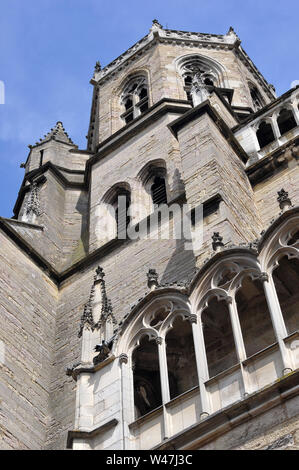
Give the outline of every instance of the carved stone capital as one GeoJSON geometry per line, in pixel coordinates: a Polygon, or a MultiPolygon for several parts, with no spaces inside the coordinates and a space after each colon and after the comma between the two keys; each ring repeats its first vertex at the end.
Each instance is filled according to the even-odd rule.
{"type": "Polygon", "coordinates": [[[128,362],[128,355],[125,353],[121,353],[119,357],[119,363],[122,364],[127,364],[128,362]]]}
{"type": "Polygon", "coordinates": [[[155,341],[157,345],[161,345],[163,342],[163,338],[161,337],[157,337],[156,336],[155,341]]]}
{"type": "Polygon", "coordinates": [[[260,279],[262,282],[267,282],[269,281],[269,277],[267,273],[266,272],[263,272],[262,274],[261,272],[260,279]]]}
{"type": "Polygon", "coordinates": [[[196,324],[197,322],[197,315],[195,314],[193,314],[189,316],[189,320],[192,325],[192,323],[196,324]]]}
{"type": "Polygon", "coordinates": [[[228,297],[225,297],[224,301],[225,299],[225,301],[228,305],[231,304],[232,304],[233,298],[230,296],[226,296],[228,297]]]}

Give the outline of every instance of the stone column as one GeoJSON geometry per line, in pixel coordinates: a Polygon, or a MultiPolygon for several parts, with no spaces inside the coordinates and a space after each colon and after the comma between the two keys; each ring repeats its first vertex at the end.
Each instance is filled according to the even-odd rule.
{"type": "Polygon", "coordinates": [[[275,139],[275,140],[279,141],[279,139],[281,136],[281,135],[277,122],[277,118],[278,114],[275,114],[270,118],[274,135],[275,139]]]}
{"type": "Polygon", "coordinates": [[[283,370],[284,375],[292,370],[290,357],[287,349],[283,340],[287,336],[287,332],[277,296],[276,291],[272,277],[266,273],[262,273],[261,277],[268,306],[274,330],[279,346],[281,354],[284,369],[283,370]]]}
{"type": "Polygon", "coordinates": [[[211,412],[210,402],[208,393],[206,389],[205,383],[209,378],[208,366],[207,362],[202,325],[196,314],[192,314],[190,317],[190,320],[192,327],[194,346],[196,358],[197,369],[199,385],[200,392],[201,408],[202,408],[201,417],[203,419],[208,416],[211,412]]]}
{"type": "Polygon", "coordinates": [[[250,378],[248,373],[246,369],[242,363],[246,358],[246,351],[244,343],[243,338],[241,327],[239,319],[238,312],[235,300],[233,297],[228,296],[225,300],[226,300],[228,306],[235,344],[238,361],[240,362],[244,389],[244,395],[250,393],[250,378]]]}
{"type": "Polygon", "coordinates": [[[134,403],[132,403],[132,394],[130,388],[130,382],[128,362],[128,354],[122,353],[119,357],[119,362],[121,370],[121,401],[122,439],[122,450],[128,449],[129,435],[128,423],[134,420],[135,417],[134,412],[134,403]]]}
{"type": "Polygon", "coordinates": [[[292,105],[292,109],[296,123],[297,123],[298,126],[299,124],[299,112],[298,107],[296,102],[292,102],[291,105],[292,105]]]}
{"type": "Polygon", "coordinates": [[[161,389],[163,409],[164,427],[164,439],[167,439],[170,435],[170,417],[168,414],[165,404],[170,401],[170,393],[169,386],[168,371],[166,351],[166,344],[164,339],[160,337],[156,337],[156,342],[158,346],[159,364],[160,375],[161,389]]]}

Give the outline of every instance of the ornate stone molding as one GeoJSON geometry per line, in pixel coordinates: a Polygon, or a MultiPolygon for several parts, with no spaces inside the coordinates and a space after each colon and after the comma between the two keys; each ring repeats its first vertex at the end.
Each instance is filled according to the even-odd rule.
{"type": "Polygon", "coordinates": [[[117,70],[117,69],[121,70],[125,63],[132,61],[154,44],[156,39],[160,41],[168,41],[172,42],[173,40],[185,43],[191,46],[197,46],[223,48],[233,47],[235,43],[239,43],[240,42],[236,35],[230,31],[224,35],[209,34],[203,33],[164,29],[158,20],[154,20],[151,28],[149,34],[144,37],[112,62],[100,70],[95,72],[92,82],[94,84],[100,81],[117,70]]]}
{"type": "Polygon", "coordinates": [[[36,182],[31,183],[31,188],[30,193],[25,206],[25,214],[30,217],[30,215],[35,214],[36,216],[40,216],[42,215],[41,206],[40,208],[39,193],[38,186],[36,182]]]}

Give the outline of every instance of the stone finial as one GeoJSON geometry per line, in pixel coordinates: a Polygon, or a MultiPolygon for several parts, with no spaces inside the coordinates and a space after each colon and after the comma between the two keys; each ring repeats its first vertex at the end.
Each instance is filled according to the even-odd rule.
{"type": "Polygon", "coordinates": [[[94,71],[97,73],[101,71],[102,68],[101,67],[100,61],[97,61],[95,65],[94,71]]]}
{"type": "Polygon", "coordinates": [[[148,283],[148,287],[152,290],[154,290],[157,286],[158,288],[158,275],[155,269],[149,269],[148,274],[147,272],[148,283]]]}
{"type": "Polygon", "coordinates": [[[213,250],[217,252],[218,250],[219,252],[220,248],[224,246],[223,242],[222,241],[223,239],[224,238],[219,235],[219,232],[214,232],[212,238],[213,242],[212,244],[213,250]]]}
{"type": "Polygon", "coordinates": [[[157,19],[153,19],[152,22],[152,24],[151,31],[155,31],[163,29],[163,27],[159,22],[157,19]]]}
{"type": "Polygon", "coordinates": [[[278,195],[277,200],[281,209],[283,212],[289,209],[292,205],[290,198],[288,196],[288,192],[286,192],[283,188],[277,193],[278,195]]]}
{"type": "Polygon", "coordinates": [[[164,28],[163,27],[159,22],[157,19],[153,19],[152,21],[152,25],[154,25],[160,28],[164,28]]]}

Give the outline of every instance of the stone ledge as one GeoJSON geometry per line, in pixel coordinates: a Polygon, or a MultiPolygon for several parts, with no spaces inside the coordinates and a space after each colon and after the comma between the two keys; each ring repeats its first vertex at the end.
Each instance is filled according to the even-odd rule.
{"type": "Polygon", "coordinates": [[[204,420],[188,428],[155,447],[151,450],[164,450],[173,449],[188,450],[197,449],[234,428],[238,425],[250,420],[254,416],[260,415],[277,405],[297,395],[299,391],[299,368],[297,370],[277,380],[273,383],[237,402],[209,416],[204,420]]]}
{"type": "Polygon", "coordinates": [[[103,425],[102,425],[91,431],[84,431],[76,430],[70,431],[68,432],[66,449],[72,449],[72,446],[74,439],[90,439],[111,429],[117,425],[118,424],[118,420],[114,418],[103,425]]]}

